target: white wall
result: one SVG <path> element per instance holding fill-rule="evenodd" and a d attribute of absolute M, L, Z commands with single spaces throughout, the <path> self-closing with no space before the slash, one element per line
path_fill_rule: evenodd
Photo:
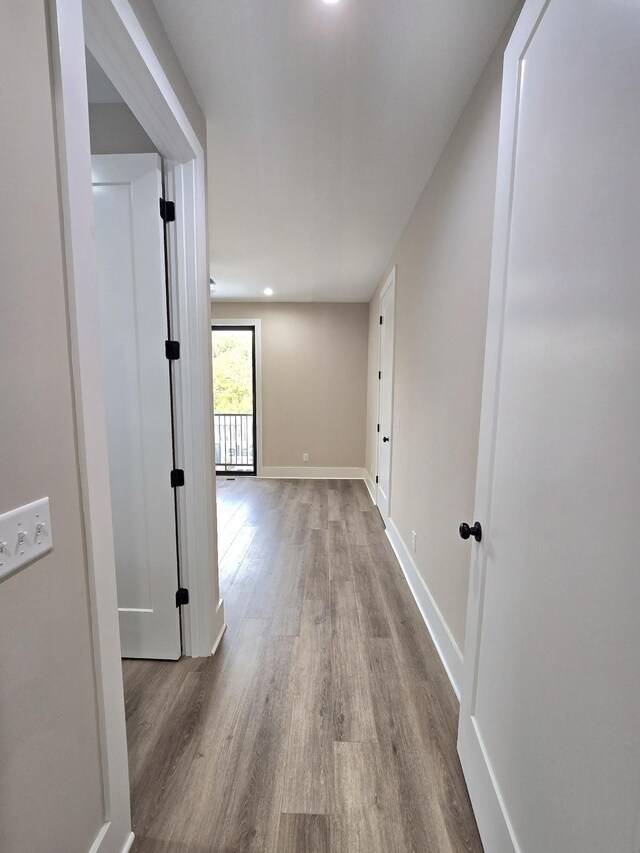
<path fill-rule="evenodd" d="M 212 319 L 262 319 L 263 452 L 262 465 L 269 467 L 364 467 L 368 330 L 368 305 L 364 303 L 322 303 L 220 302 L 213 300 Z M 302 463 L 302 453 L 309 452 L 309 463 Z"/>
<path fill-rule="evenodd" d="M 459 538 L 457 530 L 460 521 L 472 521 L 473 512 L 495 188 L 503 51 L 515 20 L 514 16 L 482 75 L 425 188 L 393 254 L 389 268 L 396 264 L 396 329 L 394 379 L 394 416 L 400 419 L 400 430 L 394 430 L 391 499 L 391 517 L 407 546 L 413 529 L 417 534 L 416 565 L 459 648 L 463 651 L 470 554 L 470 546 Z M 367 431 L 367 469 L 375 479 L 376 449 L 379 291 L 388 275 L 387 270 L 370 305 Z"/>

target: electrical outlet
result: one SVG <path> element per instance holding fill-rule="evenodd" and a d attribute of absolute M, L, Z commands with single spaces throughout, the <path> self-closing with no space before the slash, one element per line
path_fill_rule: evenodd
<path fill-rule="evenodd" d="M 416 550 L 416 532 L 413 530 L 411 530 L 411 544 L 412 550 L 415 554 Z"/>
<path fill-rule="evenodd" d="M 306 451 L 303 455 L 302 460 L 303 458 L 303 462 L 308 462 L 309 460 L 309 455 Z"/>

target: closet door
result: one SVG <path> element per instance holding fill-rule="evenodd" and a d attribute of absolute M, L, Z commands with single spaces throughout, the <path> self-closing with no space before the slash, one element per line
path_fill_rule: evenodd
<path fill-rule="evenodd" d="M 640 512 L 640 13 L 637 3 L 620 0 L 528 0 L 506 52 L 491 286 L 475 516 L 482 527 L 482 541 L 473 541 L 459 737 L 459 751 L 486 853 L 638 853 L 640 790 L 640 576 L 637 534 Z"/>

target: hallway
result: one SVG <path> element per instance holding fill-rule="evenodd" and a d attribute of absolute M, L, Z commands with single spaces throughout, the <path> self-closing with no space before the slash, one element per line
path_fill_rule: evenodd
<path fill-rule="evenodd" d="M 136 851 L 177 853 L 248 851 L 375 853 L 482 851 L 456 751 L 457 701 L 363 483 L 358 481 L 218 479 L 220 580 L 228 627 L 215 657 L 171 662 L 123 661 Z"/>

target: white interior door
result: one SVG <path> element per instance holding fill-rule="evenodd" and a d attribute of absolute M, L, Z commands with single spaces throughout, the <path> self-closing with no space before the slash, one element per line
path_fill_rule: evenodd
<path fill-rule="evenodd" d="M 174 497 L 169 478 L 173 465 L 169 368 L 164 352 L 167 328 L 162 221 L 159 212 L 159 199 L 162 194 L 160 157 L 154 154 L 93 156 L 92 160 L 94 205 L 99 274 L 104 386 L 122 655 L 126 657 L 177 659 L 181 653 L 179 613 L 175 599 L 178 583 Z"/>
<path fill-rule="evenodd" d="M 638 853 L 640 802 L 640 572 L 636 534 L 640 505 L 640 12 L 637 3 L 601 0 L 528 0 L 509 46 L 505 64 L 495 229 L 475 516 L 485 529 L 481 543 L 473 545 L 459 739 L 460 754 L 486 853 Z"/>
<path fill-rule="evenodd" d="M 394 343 L 395 267 L 380 294 L 379 382 L 378 447 L 377 482 L 377 504 L 385 525 L 389 517 L 390 507 L 392 448 L 393 442 L 393 375 Z"/>

